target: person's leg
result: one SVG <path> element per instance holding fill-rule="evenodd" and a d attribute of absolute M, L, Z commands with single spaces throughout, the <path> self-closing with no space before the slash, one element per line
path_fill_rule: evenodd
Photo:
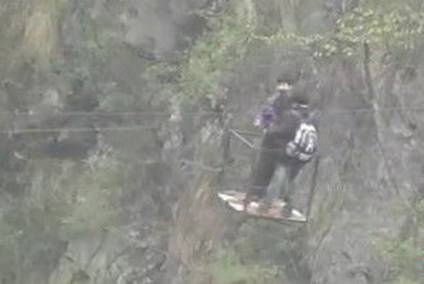
<path fill-rule="evenodd" d="M 286 165 L 286 178 L 283 183 L 282 186 L 282 190 L 280 191 L 281 195 L 280 195 L 282 199 L 286 202 L 286 205 L 283 210 L 283 214 L 289 216 L 291 215 L 292 207 L 293 209 L 292 199 L 295 189 L 295 179 L 300 170 L 300 166 L 296 164 L 290 164 Z"/>
<path fill-rule="evenodd" d="M 269 185 L 275 169 L 275 163 L 274 159 L 270 153 L 270 152 L 265 150 L 261 150 L 258 161 L 253 171 L 253 180 L 249 188 L 248 193 L 249 195 L 254 196 L 260 198 L 264 198 L 266 194 L 268 185 Z"/>
<path fill-rule="evenodd" d="M 287 183 L 288 179 L 286 167 L 280 164 L 275 168 L 274 174 L 268 187 L 267 201 L 271 202 L 281 196 L 282 192 L 285 192 L 287 189 Z"/>
<path fill-rule="evenodd" d="M 258 160 L 253 170 L 252 175 L 252 181 L 247 192 L 246 202 L 249 202 L 251 200 L 257 200 L 265 198 L 267 194 L 267 189 L 271 181 L 275 168 L 277 160 L 276 158 L 275 151 L 269 149 L 266 145 L 268 145 L 267 137 L 265 137 L 260 150 Z"/>

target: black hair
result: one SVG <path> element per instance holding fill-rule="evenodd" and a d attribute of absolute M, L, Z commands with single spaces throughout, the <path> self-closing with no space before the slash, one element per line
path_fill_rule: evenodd
<path fill-rule="evenodd" d="M 286 72 L 280 75 L 277 79 L 277 84 L 286 83 L 290 85 L 293 85 L 299 80 L 300 76 L 300 71 L 290 70 L 290 72 Z"/>
<path fill-rule="evenodd" d="M 302 82 L 295 85 L 291 91 L 290 98 L 290 102 L 293 103 L 308 105 L 309 105 L 310 101 L 310 91 L 307 84 Z"/>

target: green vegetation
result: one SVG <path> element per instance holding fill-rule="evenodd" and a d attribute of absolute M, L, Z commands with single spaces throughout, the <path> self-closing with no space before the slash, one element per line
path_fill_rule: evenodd
<path fill-rule="evenodd" d="M 219 252 L 214 262 L 210 264 L 213 283 L 229 284 L 244 283 L 248 284 L 271 283 L 281 283 L 282 273 L 277 266 L 256 264 L 253 262 L 250 264 L 242 261 L 233 250 L 226 249 Z"/>
<path fill-rule="evenodd" d="M 422 278 L 424 271 L 424 236 L 421 235 L 421 230 L 424 225 L 424 200 L 423 200 L 417 204 L 413 213 L 410 212 L 404 215 L 411 217 L 406 219 L 403 230 L 400 237 L 390 237 L 380 238 L 375 241 L 377 253 L 381 255 L 383 261 L 390 267 L 393 272 L 389 280 L 393 281 L 393 283 L 417 283 L 421 283 Z"/>
<path fill-rule="evenodd" d="M 267 44 L 286 44 L 295 45 L 307 51 L 315 58 L 326 58 L 337 55 L 341 56 L 350 57 L 362 52 L 363 44 L 367 43 L 372 45 L 376 48 L 386 48 L 392 52 L 398 50 L 413 50 L 417 44 L 422 43 L 422 36 L 424 32 L 424 13 L 413 11 L 410 7 L 406 6 L 406 8 L 387 11 L 368 9 L 358 7 L 337 20 L 335 31 L 329 32 L 322 34 L 316 34 L 305 36 L 301 34 L 289 33 L 282 31 L 277 32 L 272 35 L 263 36 L 259 35 L 255 35 L 252 37 Z"/>
<path fill-rule="evenodd" d="M 181 71 L 182 96 L 194 97 L 210 95 L 214 96 L 220 93 L 219 85 L 224 77 L 230 73 L 230 72 L 244 56 L 248 47 L 248 43 L 251 26 L 247 9 L 239 9 L 240 11 L 232 11 L 227 15 L 225 15 L 223 20 L 214 24 L 214 32 L 208 34 L 192 48 L 187 59 L 187 63 Z M 244 8 L 244 6 L 238 3 L 234 6 L 240 6 Z"/>
<path fill-rule="evenodd" d="M 403 241 L 396 239 L 389 239 L 385 240 L 379 241 L 380 251 L 386 264 L 392 269 L 393 274 L 389 276 L 390 280 L 394 283 L 420 283 L 420 279 L 422 279 L 423 269 L 423 262 L 424 252 L 422 248 L 422 245 L 414 243 L 414 240 L 410 239 Z"/>
<path fill-rule="evenodd" d="M 0 276 L 8 283 L 24 283 L 34 272 L 43 274 L 47 280 L 61 259 L 69 257 L 68 245 L 85 238 L 97 238 L 105 232 L 116 231 L 132 222 L 143 228 L 165 219 L 169 222 L 160 233 L 150 231 L 145 235 L 156 234 L 153 247 L 168 243 L 163 236 L 169 237 L 180 193 L 193 186 L 192 180 L 178 174 L 188 169 L 180 165 L 175 169 L 158 166 L 155 172 L 152 165 L 170 165 L 164 150 L 175 139 L 182 139 L 188 149 L 176 149 L 188 157 L 202 145 L 194 145 L 195 135 L 185 128 L 198 127 L 194 118 L 187 116 L 181 126 L 170 125 L 168 119 L 176 102 L 194 109 L 206 98 L 213 100 L 225 93 L 228 86 L 233 87 L 232 99 L 249 102 L 262 99 L 263 78 L 270 74 L 278 76 L 280 55 L 287 50 L 300 51 L 293 60 L 313 62 L 325 71 L 336 65 L 351 64 L 352 76 L 361 77 L 365 43 L 371 48 L 371 67 L 375 74 L 385 74 L 387 65 L 393 65 L 411 78 L 416 76 L 423 48 L 424 14 L 420 1 L 378 0 L 361 1 L 360 5 L 337 6 L 327 7 L 329 1 L 233 0 L 208 14 L 205 10 L 184 12 L 205 19 L 205 26 L 192 45 L 175 51 L 156 55 L 162 47 L 160 43 L 148 50 L 155 55 L 148 59 L 142 57 L 140 47 L 151 39 L 140 31 L 141 42 L 132 43 L 128 38 L 129 23 L 141 13 L 127 1 L 101 1 L 38 0 L 30 2 L 19 0 L 0 2 L 0 61 L 2 65 L 0 91 L 1 111 L 0 124 L 4 132 L 0 139 L 2 163 L 0 178 Z M 273 227 L 250 224 L 240 230 L 240 237 L 223 247 L 213 249 L 210 259 L 201 265 L 214 283 L 225 284 L 281 283 L 287 279 L 288 271 L 307 266 L 303 258 L 308 250 L 308 236 L 323 242 L 333 228 L 334 216 L 349 202 L 346 192 L 355 186 L 344 186 L 354 178 L 350 176 L 329 186 L 322 186 L 323 194 L 309 229 L 289 232 Z M 422 275 L 423 248 L 424 204 L 422 200 L 415 208 L 415 215 L 408 215 L 416 228 L 402 238 L 378 239 L 376 252 L 395 272 L 390 280 L 394 283 L 419 283 Z M 70 127 L 84 119 L 96 127 L 135 126 L 157 126 L 153 131 L 114 132 L 100 131 L 101 146 L 95 145 L 93 151 L 79 159 L 66 158 L 54 159 L 48 154 L 50 145 L 86 144 L 81 133 L 60 132 L 14 138 L 8 131 L 19 117 L 19 128 L 42 127 Z M 110 112 L 150 111 L 155 115 L 99 116 L 54 116 L 61 111 L 83 111 L 89 97 L 93 97 L 99 105 L 90 110 Z M 175 41 L 168 32 L 183 26 L 183 21 L 166 14 L 176 7 L 167 6 L 161 17 L 165 21 L 171 17 L 177 27 L 154 30 L 168 43 Z M 52 89 L 57 90 L 59 105 L 44 109 L 42 95 Z M 88 259 L 75 259 L 70 270 L 85 276 Z M 33 109 L 41 109 L 41 116 L 31 116 L 22 124 L 22 117 L 11 115 Z M 236 97 L 238 88 L 245 91 L 243 83 L 256 79 L 262 81 L 240 97 Z M 327 89 L 345 95 L 346 90 L 337 86 L 341 82 L 332 82 Z M 418 116 L 402 118 L 410 126 L 421 122 Z M 168 137 L 168 132 L 177 132 L 178 127 L 184 128 L 184 137 Z M 365 227 L 363 221 L 344 224 L 344 228 Z M 243 119 L 255 108 L 244 103 L 239 106 L 246 109 Z M 155 217 L 158 207 L 165 208 L 169 215 Z M 362 92 L 362 83 L 350 82 L 355 92 Z M 124 211 L 123 206 L 130 203 L 135 209 L 129 213 Z M 295 262 L 294 269 L 282 261 L 286 259 Z M 191 36 L 177 30 L 175 37 Z M 345 129 L 339 129 L 340 136 L 349 136 Z M 81 104 L 71 104 L 72 99 L 81 100 Z M 127 247 L 118 252 L 117 262 Z M 268 235 L 257 228 L 273 231 Z M 41 153 L 32 157 L 33 148 Z M 264 243 L 271 244 L 267 250 L 262 247 Z M 138 31 L 144 28 L 133 23 Z M 363 168 L 367 161 L 356 165 Z M 336 72 L 324 74 L 331 77 Z M 249 71 L 261 77 L 257 79 Z M 259 250 L 263 255 L 256 258 Z"/>
<path fill-rule="evenodd" d="M 6 275 L 11 274 L 18 276 L 30 272 L 35 262 L 40 261 L 47 264 L 60 258 L 61 251 L 66 250 L 66 243 L 71 240 L 98 234 L 113 228 L 118 225 L 120 211 L 118 202 L 122 194 L 122 189 L 125 184 L 125 167 L 111 157 L 99 157 L 90 167 L 72 162 L 63 162 L 59 168 L 56 161 L 37 162 L 28 166 L 27 173 L 31 175 L 32 182 L 23 199 L 12 202 L 10 209 L 5 212 L 0 220 L 1 227 L 0 250 L 3 256 L 7 255 L 7 258 L 0 258 L 0 261 L 4 261 L 0 271 Z"/>

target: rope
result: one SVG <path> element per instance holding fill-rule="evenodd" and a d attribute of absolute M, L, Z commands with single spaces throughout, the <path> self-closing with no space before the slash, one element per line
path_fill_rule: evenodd
<path fill-rule="evenodd" d="M 69 128 L 44 128 L 22 129 L 18 129 L 0 130 L 0 134 L 25 134 L 46 133 L 50 133 L 66 131 L 71 132 L 89 132 L 98 131 L 96 132 L 105 131 L 126 131 L 145 130 L 149 130 L 154 129 L 157 127 L 147 126 L 117 126 L 115 127 L 91 127 Z"/>
<path fill-rule="evenodd" d="M 43 115 L 44 116 L 52 115 L 63 116 L 137 116 L 142 115 L 157 116 L 171 116 L 172 114 L 168 112 L 164 111 L 159 111 L 141 110 L 139 111 L 117 111 L 105 112 L 101 111 L 85 112 L 72 111 L 68 112 L 51 112 L 53 113 L 44 112 L 46 113 L 26 112 L 0 111 L 0 115 L 23 116 L 29 116 L 27 117 Z M 375 112 L 381 112 L 397 110 L 401 110 L 411 112 L 415 112 L 424 111 L 424 107 L 418 107 L 381 107 L 378 109 L 368 108 L 358 108 L 344 109 L 340 108 L 328 109 L 320 110 L 324 114 L 348 114 L 352 113 Z M 180 115 L 184 116 L 188 115 L 193 116 L 213 114 L 221 114 L 221 111 L 194 111 L 192 112 L 184 112 Z M 241 113 L 245 114 L 247 110 L 240 109 L 236 109 L 231 112 L 234 113 Z"/>
<path fill-rule="evenodd" d="M 245 144 L 252 149 L 256 149 L 256 147 L 249 141 L 241 135 L 237 133 L 238 132 L 233 129 L 230 129 L 229 131 L 238 138 Z"/>

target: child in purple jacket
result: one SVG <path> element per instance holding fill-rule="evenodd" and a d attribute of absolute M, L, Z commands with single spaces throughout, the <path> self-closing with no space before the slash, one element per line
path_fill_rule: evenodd
<path fill-rule="evenodd" d="M 267 100 L 261 108 L 259 112 L 255 118 L 254 125 L 261 128 L 266 131 L 275 124 L 275 122 L 279 119 L 281 114 L 284 109 L 287 109 L 288 105 L 288 91 L 293 87 L 289 83 L 279 80 L 277 85 L 276 92 L 270 97 Z"/>

